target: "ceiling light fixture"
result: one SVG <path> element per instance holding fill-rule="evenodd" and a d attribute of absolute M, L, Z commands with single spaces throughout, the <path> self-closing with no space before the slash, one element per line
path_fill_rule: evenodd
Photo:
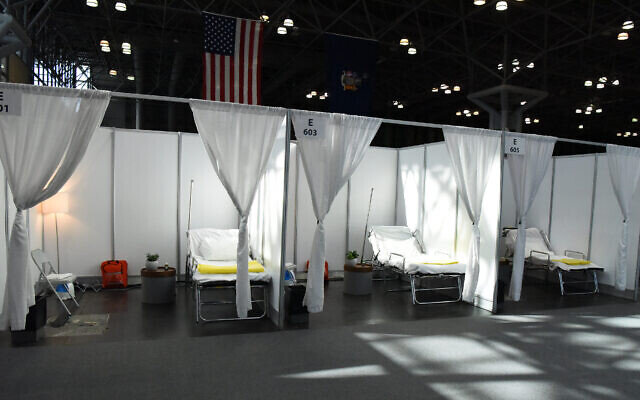
<path fill-rule="evenodd" d="M 634 116 L 631 120 L 632 123 L 636 123 L 638 122 L 638 118 L 635 117 Z"/>
<path fill-rule="evenodd" d="M 286 27 L 293 27 L 294 25 L 294 23 L 292 19 L 290 18 L 285 18 L 283 22 L 283 25 Z"/>
<path fill-rule="evenodd" d="M 321 100 L 325 100 L 326 98 L 326 96 L 322 95 L 320 95 L 319 98 Z"/>
<path fill-rule="evenodd" d="M 453 91 L 458 92 L 462 91 L 461 90 L 461 87 L 459 85 L 455 85 L 453 88 Z"/>
<path fill-rule="evenodd" d="M 536 118 L 536 119 L 533 120 L 533 122 L 537 124 L 538 122 L 539 124 L 540 120 Z"/>
<path fill-rule="evenodd" d="M 502 70 L 503 68 L 503 64 L 501 63 L 499 63 L 497 67 L 498 70 Z"/>
<path fill-rule="evenodd" d="M 587 87 L 591 87 L 593 84 L 594 83 L 590 80 L 586 80 L 584 83 L 584 86 Z"/>
<path fill-rule="evenodd" d="M 591 111 L 587 111 L 589 110 L 585 111 L 585 115 L 590 115 L 591 113 Z"/>
<path fill-rule="evenodd" d="M 451 94 L 452 93 L 451 89 L 446 89 L 444 93 L 447 94 Z"/>
<path fill-rule="evenodd" d="M 477 110 L 473 112 L 473 115 L 477 116 L 478 114 L 479 116 L 479 110 L 478 112 Z"/>
<path fill-rule="evenodd" d="M 576 108 L 575 113 L 578 114 L 582 113 L 582 109 L 577 109 Z"/>
<path fill-rule="evenodd" d="M 306 98 L 310 99 L 311 97 L 312 99 L 312 96 L 309 92 L 307 95 L 306 93 Z"/>
<path fill-rule="evenodd" d="M 265 13 L 264 13 L 260 15 L 260 20 L 263 22 L 268 22 L 269 20 L 269 16 Z"/>
<path fill-rule="evenodd" d="M 623 133 L 619 132 L 615 135 L 619 137 L 623 135 L 621 134 Z"/>
<path fill-rule="evenodd" d="M 127 7 L 126 3 L 121 1 L 117 1 L 115 4 L 115 10 L 122 12 L 123 12 L 127 11 Z"/>
<path fill-rule="evenodd" d="M 584 127 L 581 123 L 579 126 L 578 124 L 578 129 L 583 129 Z"/>
<path fill-rule="evenodd" d="M 463 112 L 465 114 L 469 114 L 470 112 L 470 110 L 466 109 L 464 109 Z"/>
<path fill-rule="evenodd" d="M 438 88 L 437 87 L 433 87 L 432 90 L 432 92 L 436 93 L 437 91 L 438 93 Z"/>
<path fill-rule="evenodd" d="M 599 108 L 594 111 L 597 113 L 602 113 L 603 111 L 603 109 L 601 108 Z"/>
<path fill-rule="evenodd" d="M 409 44 L 409 39 L 407 38 L 401 38 L 399 42 L 400 45 L 404 46 L 408 46 Z"/>
<path fill-rule="evenodd" d="M 132 75 L 128 75 L 127 78 L 128 80 L 133 81 L 135 80 L 135 77 Z"/>
<path fill-rule="evenodd" d="M 601 77 L 597 80 L 602 83 L 606 83 L 607 81 L 607 77 L 605 76 Z"/>
<path fill-rule="evenodd" d="M 445 90 L 446 88 L 447 90 L 449 86 L 448 85 L 443 83 L 443 84 L 440 85 L 440 89 Z"/>
<path fill-rule="evenodd" d="M 621 83 L 620 82 L 618 79 L 616 79 L 610 83 L 612 83 L 612 85 L 617 86 Z"/>
<path fill-rule="evenodd" d="M 317 91 L 313 90 L 309 93 L 313 96 L 316 96 L 317 95 Z"/>
<path fill-rule="evenodd" d="M 99 43 L 99 45 L 102 47 L 108 47 L 109 45 L 109 41 L 103 39 L 103 41 L 102 39 Z"/>
<path fill-rule="evenodd" d="M 108 53 L 111 51 L 109 46 L 102 46 L 101 49 L 103 52 Z"/>
<path fill-rule="evenodd" d="M 484 0 L 474 0 L 473 3 L 474 5 L 479 6 L 483 5 L 487 2 Z"/>
<path fill-rule="evenodd" d="M 517 59 L 513 59 L 512 64 L 512 65 L 517 66 L 519 65 L 519 60 L 516 58 Z"/>
<path fill-rule="evenodd" d="M 117 76 L 117 70 L 113 69 L 111 69 L 110 71 L 109 69 L 109 74 L 112 76 Z"/>
<path fill-rule="evenodd" d="M 462 114 L 462 112 L 461 111 L 457 111 L 456 114 L 456 116 L 461 116 Z"/>
<path fill-rule="evenodd" d="M 415 55 L 417 51 L 416 48 L 412 47 L 409 47 L 408 50 L 408 54 L 411 55 Z"/>
<path fill-rule="evenodd" d="M 622 41 L 629 39 L 629 34 L 626 32 L 620 32 L 617 37 L 617 40 Z"/>
<path fill-rule="evenodd" d="M 532 69 L 536 66 L 535 65 L 534 62 L 530 62 L 527 66 L 527 68 Z"/>
<path fill-rule="evenodd" d="M 403 109 L 404 107 L 404 105 L 402 104 L 398 104 L 398 109 Z"/>
<path fill-rule="evenodd" d="M 502 11 L 507 10 L 508 6 L 508 5 L 507 1 L 498 1 L 495 7 L 497 11 Z"/>
<path fill-rule="evenodd" d="M 277 28 L 277 34 L 284 35 L 288 34 L 287 33 L 287 28 L 283 26 L 281 26 Z"/>
<path fill-rule="evenodd" d="M 638 133 L 637 132 L 633 132 L 632 136 L 634 136 L 634 137 L 638 136 Z"/>
<path fill-rule="evenodd" d="M 623 30 L 629 30 L 634 28 L 634 22 L 630 20 L 623 22 L 622 27 Z"/>
<path fill-rule="evenodd" d="M 599 83 L 596 85 L 597 89 L 603 89 L 605 87 L 604 83 Z"/>
<path fill-rule="evenodd" d="M 86 5 L 93 8 L 98 7 L 98 0 L 87 0 L 86 3 Z"/>

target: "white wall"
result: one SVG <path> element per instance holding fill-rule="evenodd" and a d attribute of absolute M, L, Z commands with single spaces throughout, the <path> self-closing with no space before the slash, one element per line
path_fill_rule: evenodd
<path fill-rule="evenodd" d="M 504 168 L 503 181 L 502 203 L 501 218 L 501 223 L 502 227 L 515 227 L 517 223 L 516 220 L 516 210 L 515 199 L 513 193 L 513 187 L 510 167 L 506 158 L 503 167 Z"/>
<path fill-rule="evenodd" d="M 421 210 L 423 201 L 424 189 L 424 166 L 425 146 L 419 146 L 399 150 L 398 161 L 398 173 L 397 180 L 398 184 L 396 204 L 396 225 L 408 226 L 411 230 L 416 230 L 421 227 L 422 219 Z"/>
<path fill-rule="evenodd" d="M 578 156 L 556 157 L 555 178 L 553 192 L 552 225 L 550 235 L 551 244 L 554 251 L 563 254 L 566 249 L 583 252 L 586 256 L 589 246 L 589 238 L 595 158 L 594 154 L 585 156 Z"/>
<path fill-rule="evenodd" d="M 296 218 L 295 212 L 296 190 L 296 183 L 300 178 L 298 173 L 299 157 L 296 143 L 290 143 L 289 173 L 288 188 L 287 211 L 286 251 L 286 262 L 295 264 L 294 251 L 295 246 Z"/>
<path fill-rule="evenodd" d="M 111 208 L 112 202 L 111 191 L 112 165 L 111 157 L 112 129 L 99 128 L 95 133 L 84 156 L 74 173 L 60 191 L 69 193 L 69 214 L 58 214 L 61 272 L 73 272 L 79 276 L 100 276 L 100 263 L 111 258 Z M 45 250 L 55 264 L 56 258 L 55 223 L 55 215 L 45 215 Z"/>
<path fill-rule="evenodd" d="M 4 303 L 4 297 L 6 280 L 7 264 L 6 266 L 7 248 L 7 236 L 5 230 L 5 186 L 5 177 L 3 168 L 0 162 L 0 309 L 1 311 Z"/>
<path fill-rule="evenodd" d="M 395 220 L 396 182 L 397 150 L 393 149 L 370 147 L 367 151 L 363 160 L 350 179 L 350 190 L 349 241 L 348 250 L 356 250 L 358 254 L 362 252 L 362 244 L 365 239 L 365 226 L 371 190 L 374 189 L 368 227 L 376 225 L 393 225 Z M 366 239 L 364 255 L 364 259 L 371 259 L 373 255 L 370 243 Z"/>
<path fill-rule="evenodd" d="M 424 221 L 422 229 L 423 235 L 423 242 L 428 252 L 442 251 L 451 255 L 455 255 L 456 217 L 456 207 L 457 188 L 449 154 L 444 142 L 426 145 L 426 166 L 424 192 Z"/>
<path fill-rule="evenodd" d="M 149 252 L 158 253 L 160 263 L 175 266 L 177 261 L 177 231 L 176 226 L 177 214 L 177 162 L 178 140 L 175 134 L 124 131 L 116 130 L 115 155 L 115 189 L 116 193 L 115 216 L 116 235 L 115 246 L 117 259 L 126 259 L 129 264 L 129 275 L 138 275 L 145 261 L 145 254 Z"/>
<path fill-rule="evenodd" d="M 238 213 L 226 191 L 216 174 L 204 147 L 201 139 L 198 135 L 190 134 L 182 134 L 182 152 L 181 156 L 182 162 L 180 196 L 180 254 L 181 272 L 185 272 L 186 248 L 186 233 L 188 225 L 190 182 L 194 181 L 193 188 L 191 217 L 191 228 L 214 228 L 229 229 L 238 227 Z"/>
<path fill-rule="evenodd" d="M 261 180 L 249 215 L 248 228 L 252 250 L 256 258 L 262 259 L 266 271 L 271 277 L 271 291 L 269 297 L 271 306 L 274 310 L 279 311 L 281 272 L 282 246 L 282 230 L 284 199 L 284 179 L 286 141 L 286 133 L 283 128 L 275 139 L 274 147 L 270 155 L 264 175 Z"/>
<path fill-rule="evenodd" d="M 606 269 L 598 276 L 601 283 L 614 286 L 615 282 L 615 260 L 622 227 L 622 214 L 614 193 L 610 177 L 606 154 L 598 154 L 597 178 L 591 254 L 590 260 Z M 632 211 L 629 223 L 629 235 L 627 281 L 627 289 L 632 291 L 635 287 L 635 282 L 637 263 L 638 240 L 640 233 L 640 190 L 637 190 L 632 201 Z"/>
<path fill-rule="evenodd" d="M 552 164 L 548 166 L 545 176 L 542 181 L 528 214 L 527 224 L 531 227 L 536 227 L 548 234 L 549 232 L 549 219 L 551 200 L 553 168 L 553 160 Z M 513 202 L 515 203 L 512 193 L 511 197 Z"/>

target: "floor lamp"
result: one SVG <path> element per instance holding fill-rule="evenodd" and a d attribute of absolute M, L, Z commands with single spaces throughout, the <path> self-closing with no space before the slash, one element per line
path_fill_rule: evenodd
<path fill-rule="evenodd" d="M 54 214 L 55 219 L 56 237 L 56 244 L 57 266 L 57 272 L 60 273 L 60 262 L 59 239 L 58 218 L 58 214 L 63 213 L 68 213 L 69 209 L 69 197 L 68 193 L 64 192 L 63 193 L 59 193 L 47 200 L 43 204 L 43 214 Z"/>

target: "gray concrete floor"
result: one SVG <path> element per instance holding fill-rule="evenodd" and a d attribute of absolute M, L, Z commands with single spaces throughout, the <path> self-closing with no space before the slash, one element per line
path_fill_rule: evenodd
<path fill-rule="evenodd" d="M 324 313 L 312 316 L 308 329 L 277 331 L 269 321 L 236 322 L 195 326 L 190 297 L 185 288 L 179 288 L 176 305 L 154 306 L 140 304 L 140 289 L 85 294 L 76 313 L 111 313 L 108 331 L 102 336 L 48 339 L 30 347 L 10 347 L 6 333 L 0 336 L 0 399 L 32 398 L 153 399 L 187 398 L 256 399 L 342 398 L 383 399 L 406 397 L 452 399 L 637 399 L 640 392 L 640 305 L 604 295 L 560 298 L 555 286 L 526 284 L 526 304 L 505 305 L 505 315 L 492 315 L 464 304 L 412 306 L 408 293 L 383 293 L 379 282 L 371 296 L 343 296 L 341 282 L 329 282 Z"/>

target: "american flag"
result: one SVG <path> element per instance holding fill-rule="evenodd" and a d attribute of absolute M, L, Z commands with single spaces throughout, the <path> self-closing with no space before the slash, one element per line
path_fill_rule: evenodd
<path fill-rule="evenodd" d="M 203 77 L 203 99 L 221 101 L 225 101 L 248 104 L 260 104 L 261 90 L 262 35 L 263 29 L 262 22 L 223 16 L 203 12 L 204 32 Z"/>

